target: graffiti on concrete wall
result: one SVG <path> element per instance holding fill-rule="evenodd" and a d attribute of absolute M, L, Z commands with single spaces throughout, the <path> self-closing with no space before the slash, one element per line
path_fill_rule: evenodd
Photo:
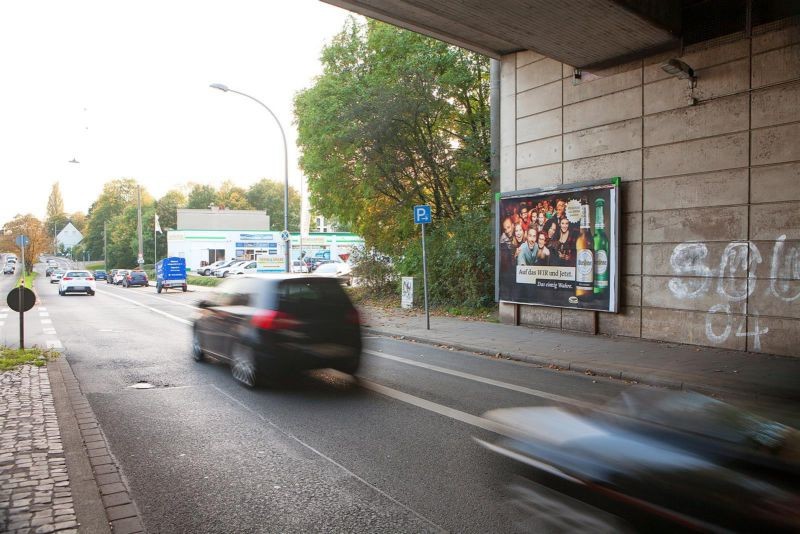
<path fill-rule="evenodd" d="M 681 243 L 674 248 L 670 260 L 673 273 L 680 276 L 670 279 L 668 286 L 672 294 L 679 299 L 697 299 L 712 293 L 719 297 L 719 302 L 712 305 L 705 316 L 705 334 L 712 344 L 722 344 L 733 334 L 737 337 L 753 337 L 753 350 L 761 351 L 761 337 L 769 332 L 768 326 L 761 328 L 759 324 L 759 311 L 751 306 L 749 310 L 746 305 L 748 298 L 757 291 L 764 291 L 766 297 L 777 299 L 783 302 L 792 302 L 800 298 L 800 247 L 787 245 L 785 235 L 780 235 L 774 243 L 771 258 L 767 258 L 769 262 L 769 279 L 758 279 L 758 268 L 765 260 L 756 244 L 748 241 L 732 242 L 726 246 L 719 259 L 709 257 L 709 251 L 705 243 Z M 749 330 L 746 318 L 748 314 L 752 318 Z M 737 319 L 733 313 L 741 314 Z"/>

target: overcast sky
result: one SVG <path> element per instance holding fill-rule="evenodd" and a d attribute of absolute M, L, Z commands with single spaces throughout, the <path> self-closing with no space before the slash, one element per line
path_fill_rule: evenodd
<path fill-rule="evenodd" d="M 323 45 L 341 30 L 349 13 L 316 0 L 138 1 L 42 1 L 12 0 L 0 2 L 0 137 L 0 225 L 19 213 L 30 213 L 43 218 L 52 183 L 59 181 L 66 212 L 87 211 L 107 180 L 133 177 L 157 198 L 170 189 L 190 181 L 217 185 L 226 178 L 245 188 L 265 176 L 283 182 L 283 150 L 279 129 L 266 110 L 242 96 L 210 89 L 208 84 L 218 82 L 258 98 L 276 113 L 288 135 L 290 184 L 299 189 L 300 177 L 291 108 L 294 94 L 311 85 L 321 69 L 318 59 Z"/>

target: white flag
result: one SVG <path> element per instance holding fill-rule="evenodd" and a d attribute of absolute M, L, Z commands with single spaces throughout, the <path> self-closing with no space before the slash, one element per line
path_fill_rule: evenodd
<path fill-rule="evenodd" d="M 155 214 L 155 232 L 160 233 L 162 233 L 162 230 L 159 223 L 159 218 L 157 214 Z"/>

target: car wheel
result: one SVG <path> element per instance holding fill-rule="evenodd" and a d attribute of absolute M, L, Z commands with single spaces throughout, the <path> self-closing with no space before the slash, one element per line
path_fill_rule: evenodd
<path fill-rule="evenodd" d="M 355 357 L 342 364 L 337 365 L 335 368 L 337 370 L 347 374 L 353 375 L 357 372 L 360 365 L 360 357 Z"/>
<path fill-rule="evenodd" d="M 224 278 L 228 277 L 229 273 L 226 271 L 227 272 L 223 272 L 222 277 Z"/>
<path fill-rule="evenodd" d="M 255 363 L 255 359 L 252 348 L 246 346 L 241 344 L 236 344 L 233 351 L 231 366 L 231 372 L 234 379 L 242 385 L 248 388 L 252 388 L 256 386 L 257 380 L 257 372 Z"/>
<path fill-rule="evenodd" d="M 182 287 L 182 291 L 185 292 L 187 292 L 187 288 L 188 289 L 186 284 L 185 283 Z"/>
<path fill-rule="evenodd" d="M 192 338 L 192 353 L 193 359 L 197 362 L 201 362 L 205 360 L 205 354 L 202 348 L 198 334 L 196 328 L 194 328 Z"/>
<path fill-rule="evenodd" d="M 65 294 L 62 290 L 58 289 L 60 290 L 58 292 L 60 296 L 64 296 Z"/>

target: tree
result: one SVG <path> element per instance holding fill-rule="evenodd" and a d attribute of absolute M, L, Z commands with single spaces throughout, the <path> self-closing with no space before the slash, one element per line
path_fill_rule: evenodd
<path fill-rule="evenodd" d="M 208 209 L 210 205 L 216 205 L 217 193 L 214 187 L 208 185 L 194 184 L 188 196 L 187 208 L 194 209 Z"/>
<path fill-rule="evenodd" d="M 300 165 L 308 177 L 312 205 L 327 217 L 333 217 L 362 235 L 369 246 L 385 251 L 394 250 L 416 236 L 411 214 L 413 204 L 431 204 L 435 222 L 443 221 L 473 210 L 489 211 L 490 202 L 488 72 L 488 59 L 442 42 L 375 21 L 363 24 L 350 19 L 341 33 L 322 52 L 323 73 L 313 85 L 295 98 L 295 115 L 298 127 L 298 144 L 302 150 Z"/>
<path fill-rule="evenodd" d="M 88 220 L 86 215 L 82 212 L 78 211 L 73 213 L 69 216 L 69 220 L 77 230 L 83 234 L 86 229 L 86 227 Z"/>
<path fill-rule="evenodd" d="M 253 209 L 248 200 L 246 191 L 242 188 L 234 185 L 232 181 L 226 180 L 221 186 L 217 194 L 216 199 L 217 205 L 227 209 L 244 210 Z"/>
<path fill-rule="evenodd" d="M 169 228 L 172 229 L 177 229 L 177 209 L 184 208 L 187 204 L 187 198 L 180 190 L 170 190 L 157 201 L 157 211 L 161 228 L 165 231 Z"/>
<path fill-rule="evenodd" d="M 66 225 L 69 219 L 64 211 L 63 201 L 58 181 L 52 185 L 50 194 L 48 198 L 46 213 L 47 217 L 43 224 L 46 232 L 49 236 L 49 240 L 51 244 L 55 244 L 55 239 L 57 235 Z"/>
<path fill-rule="evenodd" d="M 43 224 L 40 220 L 31 214 L 21 215 L 18 214 L 10 221 L 4 224 L 2 239 L 0 239 L 0 244 L 3 250 L 15 250 L 20 257 L 22 253 L 21 247 L 17 246 L 15 242 L 16 237 L 23 235 L 29 238 L 29 243 L 25 251 L 25 270 L 31 271 L 34 264 L 42 253 L 52 248 L 51 241 Z"/>
<path fill-rule="evenodd" d="M 270 218 L 270 230 L 283 230 L 284 212 L 284 184 L 268 179 L 263 179 L 249 187 L 246 195 L 249 203 L 254 209 L 265 212 Z M 289 231 L 300 231 L 300 222 L 301 200 L 300 195 L 294 188 L 289 187 Z"/>
<path fill-rule="evenodd" d="M 138 184 L 132 179 L 127 178 L 112 180 L 104 185 L 102 193 L 89 209 L 88 221 L 84 235 L 83 248 L 89 251 L 93 258 L 103 258 L 103 245 L 104 225 L 108 223 L 108 235 L 112 236 L 112 223 L 117 217 L 121 216 L 126 208 L 130 206 L 136 206 Z M 142 191 L 142 204 L 152 204 L 152 199 L 146 191 Z M 134 220 L 132 232 L 136 234 L 136 224 Z M 132 231 L 128 227 L 125 232 Z"/>

